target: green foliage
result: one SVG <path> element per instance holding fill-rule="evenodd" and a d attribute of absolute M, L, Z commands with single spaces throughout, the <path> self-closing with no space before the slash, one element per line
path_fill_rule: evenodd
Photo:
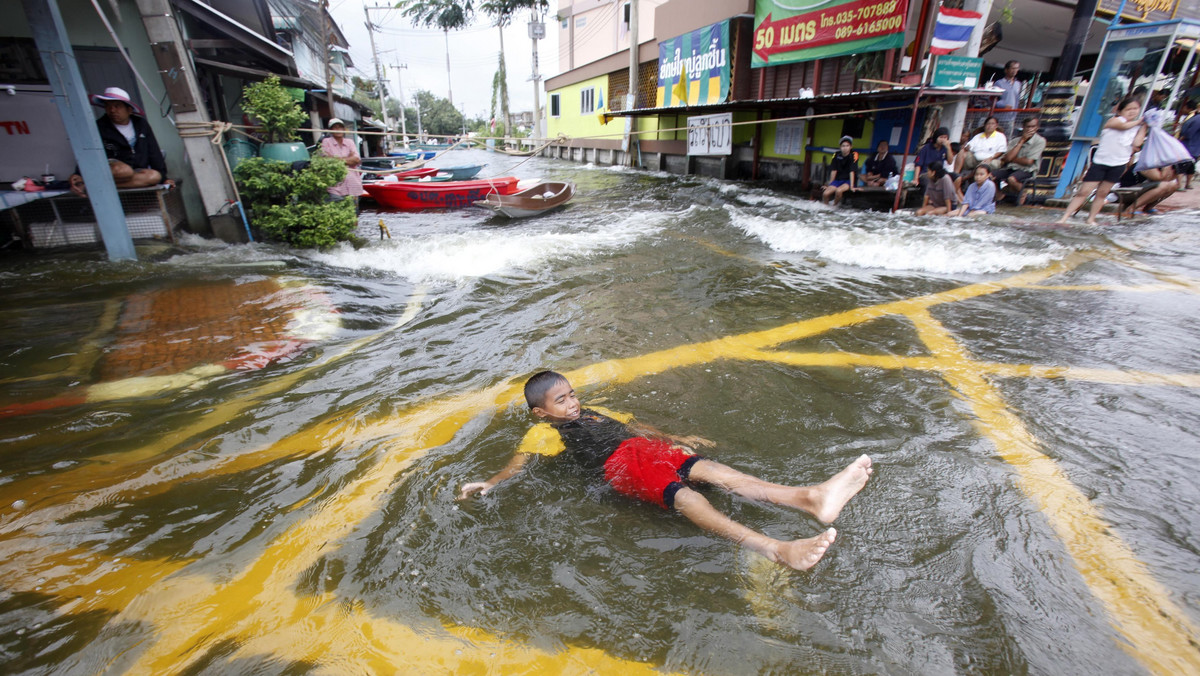
<path fill-rule="evenodd" d="M 278 77 L 272 76 L 265 80 L 246 86 L 243 91 L 243 100 L 242 107 L 245 112 L 258 120 L 259 125 L 265 130 L 268 143 L 287 142 L 298 138 L 296 131 L 308 120 L 308 116 L 281 85 Z"/>
<path fill-rule="evenodd" d="M 423 131 L 427 134 L 438 136 L 448 136 L 461 134 L 463 126 L 463 116 L 461 112 L 454 108 L 446 98 L 437 96 L 427 91 L 422 90 L 417 92 L 413 97 L 414 103 L 420 107 L 420 113 Z M 408 128 L 410 132 L 416 129 L 416 109 L 406 108 Z"/>
<path fill-rule="evenodd" d="M 289 163 L 259 158 L 249 158 L 239 163 L 234 173 L 244 198 L 250 203 L 252 224 L 273 238 L 295 246 L 325 248 L 352 238 L 358 223 L 353 200 L 328 202 L 328 188 L 342 181 L 348 172 L 345 163 L 338 158 L 314 157 L 306 169 L 293 172 Z"/>

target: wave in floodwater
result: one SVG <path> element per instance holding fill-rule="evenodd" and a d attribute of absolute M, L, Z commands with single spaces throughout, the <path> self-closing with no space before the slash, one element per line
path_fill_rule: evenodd
<path fill-rule="evenodd" d="M 1043 266 L 1066 257 L 1069 249 L 1009 228 L 998 228 L 981 221 L 946 219 L 921 223 L 895 216 L 878 214 L 868 222 L 855 223 L 838 213 L 831 211 L 828 220 L 810 216 L 803 219 L 784 221 L 751 213 L 727 204 L 726 209 L 734 226 L 762 241 L 774 251 L 789 253 L 811 253 L 833 262 L 863 268 L 916 271 L 943 274 L 981 274 L 1016 271 L 1031 267 Z"/>
<path fill-rule="evenodd" d="M 639 212 L 597 230 L 580 232 L 534 230 L 529 228 L 480 228 L 462 232 L 401 235 L 381 243 L 357 249 L 346 244 L 326 253 L 314 253 L 309 256 L 312 260 L 341 269 L 390 273 L 414 281 L 460 281 L 523 269 L 534 269 L 552 262 L 601 254 L 631 245 L 640 239 L 658 233 L 672 215 L 664 213 Z"/>

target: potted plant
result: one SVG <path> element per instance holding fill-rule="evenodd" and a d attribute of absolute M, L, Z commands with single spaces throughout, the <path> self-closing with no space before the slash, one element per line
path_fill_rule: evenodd
<path fill-rule="evenodd" d="M 260 157 L 288 162 L 302 161 L 310 158 L 305 143 L 299 141 L 297 130 L 308 120 L 308 116 L 281 85 L 277 76 L 271 76 L 263 81 L 244 87 L 242 107 L 245 112 L 257 120 L 265 135 L 266 141 L 260 151 Z"/>
<path fill-rule="evenodd" d="M 245 87 L 243 109 L 258 119 L 267 139 L 260 156 L 241 160 L 233 170 L 244 200 L 248 203 L 251 225 L 271 239 L 300 247 L 326 248 L 353 238 L 357 225 L 356 204 L 350 199 L 334 201 L 327 190 L 344 179 L 348 170 L 343 160 L 326 157 L 315 157 L 311 161 L 304 143 L 287 143 L 296 137 L 296 131 L 307 117 L 279 84 L 276 77 Z"/>

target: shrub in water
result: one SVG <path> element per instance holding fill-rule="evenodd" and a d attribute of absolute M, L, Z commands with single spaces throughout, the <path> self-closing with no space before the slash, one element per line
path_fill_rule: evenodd
<path fill-rule="evenodd" d="M 244 197 L 251 205 L 251 223 L 274 239 L 299 247 L 325 248 L 352 238 L 357 225 L 356 209 L 352 199 L 330 202 L 327 189 L 343 180 L 347 172 L 346 164 L 341 159 L 316 157 L 305 168 L 295 172 L 288 163 L 258 158 L 243 159 L 234 172 Z"/>

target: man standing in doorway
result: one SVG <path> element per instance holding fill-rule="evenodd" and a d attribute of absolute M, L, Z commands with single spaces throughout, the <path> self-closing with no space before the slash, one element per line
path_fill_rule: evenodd
<path fill-rule="evenodd" d="M 1020 63 L 1015 60 L 1011 60 L 1006 63 L 1004 71 L 1004 77 L 994 81 L 992 86 L 1004 90 L 997 103 L 995 111 L 1001 131 L 1005 134 L 1006 138 L 1012 138 L 1014 125 L 1016 117 L 1016 112 L 1007 112 L 1002 109 L 1016 109 L 1020 107 L 1020 103 L 1023 84 L 1016 79 L 1020 68 Z"/>

